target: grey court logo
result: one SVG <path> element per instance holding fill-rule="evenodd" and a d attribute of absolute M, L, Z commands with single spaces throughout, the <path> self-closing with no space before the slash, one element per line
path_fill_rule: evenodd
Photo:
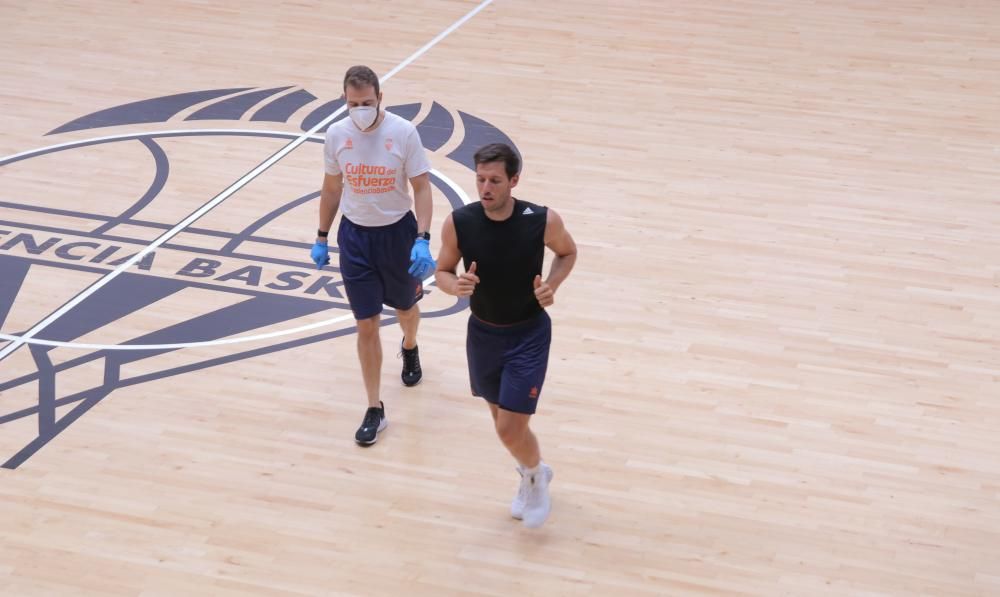
<path fill-rule="evenodd" d="M 304 133 L 286 131 L 291 123 L 308 132 L 343 106 L 343 98 L 325 102 L 300 87 L 218 89 L 183 93 L 123 104 L 83 116 L 46 133 L 56 139 L 61 134 L 95 130 L 95 136 L 52 145 L 0 158 L 0 175 L 36 159 L 102 145 L 125 143 L 141 144 L 156 166 L 149 188 L 129 206 L 115 213 L 96 213 L 21 201 L 0 190 L 0 351 L 28 332 L 4 323 L 17 303 L 32 300 L 32 280 L 69 270 L 95 281 L 134 260 L 134 264 L 53 320 L 20 349 L 29 352 L 34 370 L 16 370 L 0 359 L 0 441 L 4 430 L 31 425 L 34 438 L 12 454 L 0 454 L 2 468 L 17 468 L 115 390 L 347 335 L 355 331 L 338 272 L 331 265 L 318 272 L 307 259 L 311 243 L 267 236 L 263 231 L 282 215 L 318 200 L 319 190 L 285 199 L 237 232 L 189 226 L 183 238 L 206 241 L 168 241 L 157 249 L 184 256 L 169 268 L 160 267 L 156 250 L 134 259 L 153 237 L 175 225 L 143 216 L 142 211 L 154 203 L 172 176 L 169 157 L 160 142 L 165 139 L 215 137 L 245 143 L 267 139 L 294 140 Z M 428 109 L 418 103 L 391 106 L 386 109 L 410 121 L 426 113 L 416 126 L 426 150 L 434 153 L 453 140 L 458 115 L 464 136 L 445 157 L 474 171 L 473 154 L 482 144 L 513 141 L 484 119 L 432 102 Z M 162 327 L 109 345 L 87 344 L 79 339 L 192 288 L 225 294 L 230 300 L 182 320 L 165 321 Z M 182 365 L 158 367 L 157 357 L 186 347 L 224 344 L 231 349 L 225 355 Z M 59 381 L 83 366 L 104 370 L 101 381 L 92 387 L 67 394 Z M 467 201 L 459 186 L 434 169 L 430 179 L 454 209 Z M 3 394 L 38 394 L 33 405 L 6 406 Z M 424 317 L 444 317 L 467 308 L 463 298 Z M 52 352 L 59 347 L 73 347 L 72 358 L 54 360 Z M 308 316 L 322 320 L 308 325 L 281 325 Z M 304 141 L 321 144 L 324 129 Z M 114 135 L 99 135 L 105 127 L 119 127 Z M 212 121 L 228 123 L 228 128 L 208 128 Z M 247 128 L 231 128 L 234 120 L 245 124 Z M 392 324 L 391 310 L 383 322 Z M 144 367 L 128 367 L 143 360 Z M 283 130 L 270 130 L 278 122 Z"/>

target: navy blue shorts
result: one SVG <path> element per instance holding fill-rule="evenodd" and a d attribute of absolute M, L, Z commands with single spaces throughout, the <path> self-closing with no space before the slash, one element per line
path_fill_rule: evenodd
<path fill-rule="evenodd" d="M 551 339 L 551 319 L 543 310 L 538 316 L 528 321 L 509 326 L 496 326 L 485 323 L 474 316 L 469 317 L 467 337 L 467 355 L 472 393 L 505 410 L 525 414 L 534 414 L 546 375 Z"/>
<path fill-rule="evenodd" d="M 410 253 L 417 235 L 417 222 L 412 212 L 408 212 L 398 222 L 389 225 L 376 227 L 360 226 L 342 217 L 337 236 L 340 270 L 348 300 L 355 319 L 361 320 L 370 318 L 381 313 L 384 304 L 399 310 L 406 310 L 414 306 L 423 296 L 422 282 L 409 275 Z"/>

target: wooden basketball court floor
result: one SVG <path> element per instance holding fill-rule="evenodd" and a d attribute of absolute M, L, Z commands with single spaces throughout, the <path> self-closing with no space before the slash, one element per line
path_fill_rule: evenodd
<path fill-rule="evenodd" d="M 818 3 L 789 0 L 657 2 L 421 0 L 417 2 L 0 2 L 0 107 L 0 356 L 0 595 L 1000 595 L 1000 3 L 984 1 Z M 398 384 L 398 326 L 384 327 L 383 395 L 391 426 L 370 450 L 352 443 L 365 406 L 351 325 L 333 268 L 318 272 L 308 262 L 322 174 L 321 144 L 307 134 L 337 109 L 342 72 L 359 62 L 384 75 L 385 105 L 417 123 L 435 169 L 434 251 L 443 216 L 476 190 L 468 159 L 477 143 L 509 137 L 526 159 L 518 196 L 558 209 L 580 246 L 578 266 L 555 300 L 553 357 L 534 426 L 554 471 L 552 516 L 541 530 L 526 530 L 506 513 L 518 479 L 511 460 L 494 437 L 485 405 L 469 396 L 464 357 L 465 306 L 431 288 L 419 334 L 426 379 L 412 390 Z"/>

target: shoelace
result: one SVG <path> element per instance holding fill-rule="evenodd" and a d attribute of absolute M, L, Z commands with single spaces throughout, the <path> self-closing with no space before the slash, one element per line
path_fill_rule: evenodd
<path fill-rule="evenodd" d="M 520 469 L 516 469 L 521 476 L 521 481 L 517 495 L 518 499 L 522 502 L 526 501 L 529 490 L 529 482 L 522 471 Z"/>
<path fill-rule="evenodd" d="M 402 348 L 400 354 L 404 361 L 404 368 L 408 371 L 414 371 L 419 369 L 419 358 L 416 349 L 409 351 Z"/>
<path fill-rule="evenodd" d="M 535 477 L 525 477 L 526 481 L 524 484 L 525 488 L 525 502 L 526 506 L 535 502 L 540 494 L 540 492 Z"/>
<path fill-rule="evenodd" d="M 378 427 L 381 419 L 381 414 L 380 409 L 374 407 L 370 407 L 366 412 L 363 424 L 364 427 Z"/>

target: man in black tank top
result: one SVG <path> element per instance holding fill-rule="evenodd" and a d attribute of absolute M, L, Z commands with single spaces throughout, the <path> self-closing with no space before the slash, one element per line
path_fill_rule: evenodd
<path fill-rule="evenodd" d="M 437 287 L 450 295 L 469 297 L 471 314 L 468 323 L 467 354 L 472 393 L 487 400 L 499 438 L 518 463 L 522 483 L 511 505 L 511 514 L 530 528 L 542 525 L 550 512 L 549 484 L 553 470 L 542 461 L 538 442 L 528 425 L 535 411 L 546 373 L 551 337 L 551 322 L 545 308 L 553 304 L 555 292 L 571 271 L 576 259 L 576 245 L 556 211 L 511 197 L 511 190 L 519 180 L 520 158 L 507 144 L 485 145 L 475 155 L 477 189 L 481 201 L 455 210 L 444 222 L 436 277 Z M 541 278 L 545 246 L 555 253 L 547 279 Z M 463 261 L 465 273 L 456 274 L 459 259 Z"/>

